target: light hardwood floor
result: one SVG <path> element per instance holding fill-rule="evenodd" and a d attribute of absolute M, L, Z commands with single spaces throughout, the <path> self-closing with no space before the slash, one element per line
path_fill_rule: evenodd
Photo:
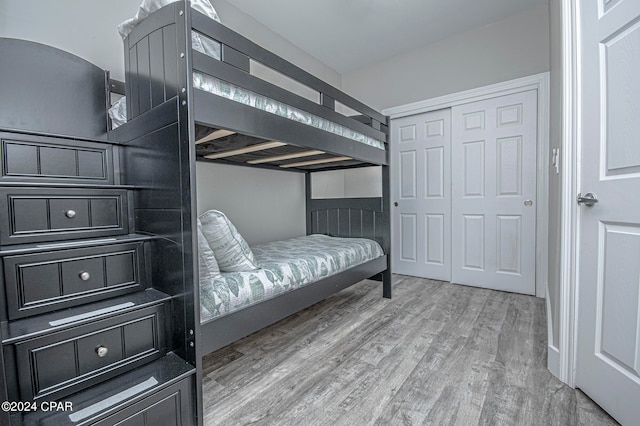
<path fill-rule="evenodd" d="M 204 360 L 204 395 L 205 425 L 385 425 L 477 425 L 605 425 L 617 424 L 585 395 L 560 383 L 546 369 L 546 321 L 543 300 L 533 297 L 395 275 L 393 300 L 383 299 L 380 283 L 365 281 L 208 356 Z"/>

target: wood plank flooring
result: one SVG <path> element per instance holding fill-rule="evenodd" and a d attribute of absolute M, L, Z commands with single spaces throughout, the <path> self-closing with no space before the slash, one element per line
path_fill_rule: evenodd
<path fill-rule="evenodd" d="M 585 395 L 560 383 L 546 369 L 546 320 L 543 300 L 534 297 L 449 284 L 436 281 L 396 275 L 394 279 L 394 299 L 381 298 L 382 289 L 378 282 L 364 281 L 328 299 L 207 356 L 204 360 L 204 395 L 205 425 L 420 425 L 610 425 L 617 424 Z"/>

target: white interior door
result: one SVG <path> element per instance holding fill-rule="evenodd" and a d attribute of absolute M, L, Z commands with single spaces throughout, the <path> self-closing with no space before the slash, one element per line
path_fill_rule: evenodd
<path fill-rule="evenodd" d="M 581 61 L 578 65 L 582 78 L 582 96 L 580 188 L 583 193 L 594 193 L 600 202 L 592 206 L 581 204 L 578 257 L 578 320 L 576 374 L 576 385 L 624 425 L 638 424 L 640 418 L 640 2 L 636 0 L 580 0 Z"/>
<path fill-rule="evenodd" d="M 461 284 L 534 295 L 535 290 L 536 181 L 537 107 L 537 92 L 532 90 L 453 107 L 452 113 L 452 281 Z"/>
<path fill-rule="evenodd" d="M 391 122 L 391 162 L 392 166 L 391 193 L 392 199 L 397 205 L 392 208 L 392 221 L 393 243 L 392 270 L 396 273 L 448 281 L 451 277 L 450 250 L 450 202 L 450 108 L 396 119 Z"/>

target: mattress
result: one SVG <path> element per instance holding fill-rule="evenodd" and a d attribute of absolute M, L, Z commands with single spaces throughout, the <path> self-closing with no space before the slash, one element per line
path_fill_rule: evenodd
<path fill-rule="evenodd" d="M 383 142 L 333 122 L 256 93 L 197 71 L 193 71 L 193 84 L 195 88 L 242 104 L 322 130 L 380 149 L 384 150 L 385 146 Z"/>
<path fill-rule="evenodd" d="M 382 256 L 383 251 L 379 244 L 371 240 L 359 238 L 341 238 L 322 235 L 311 235 L 292 239 L 261 244 L 251 247 L 255 257 L 262 268 L 254 271 L 242 272 L 224 272 L 217 277 L 200 283 L 201 322 L 205 322 L 266 300 L 281 294 L 320 280 Z"/>

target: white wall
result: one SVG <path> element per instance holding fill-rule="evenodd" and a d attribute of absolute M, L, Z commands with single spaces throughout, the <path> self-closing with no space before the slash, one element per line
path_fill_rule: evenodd
<path fill-rule="evenodd" d="M 549 70 L 549 29 L 548 6 L 542 5 L 523 13 L 471 31 L 460 34 L 366 68 L 343 75 L 343 90 L 373 107 L 380 110 L 530 75 Z"/>
<path fill-rule="evenodd" d="M 368 167 L 346 170 L 339 170 L 313 173 L 311 178 L 312 186 L 312 198 L 341 198 L 378 197 L 382 197 L 382 184 L 381 167 Z"/>
<path fill-rule="evenodd" d="M 223 210 L 249 244 L 254 244 L 305 235 L 306 231 L 305 214 L 305 192 L 304 175 L 300 173 L 267 170 L 263 169 L 198 162 L 196 167 L 197 179 L 197 189 L 198 215 L 210 209 Z"/>

